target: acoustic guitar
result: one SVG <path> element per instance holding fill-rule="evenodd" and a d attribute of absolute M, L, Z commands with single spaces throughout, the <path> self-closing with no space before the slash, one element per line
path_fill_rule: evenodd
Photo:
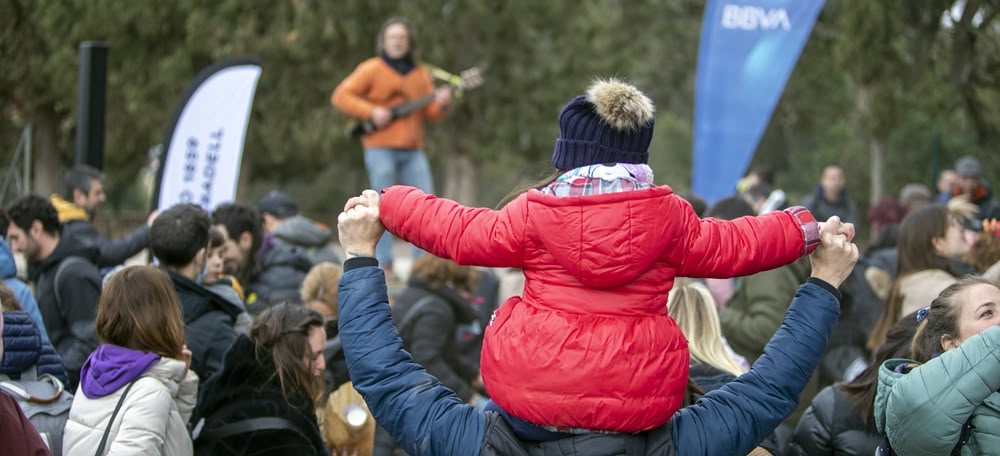
<path fill-rule="evenodd" d="M 447 80 L 447 85 L 453 92 L 474 89 L 483 84 L 482 71 L 477 67 L 473 67 L 461 72 L 460 76 L 453 75 L 436 68 L 432 68 L 433 76 Z M 425 96 L 411 100 L 405 101 L 390 108 L 392 122 L 427 106 L 436 98 L 433 92 Z M 357 138 L 380 129 L 371 119 L 356 121 L 347 131 L 349 138 Z"/>

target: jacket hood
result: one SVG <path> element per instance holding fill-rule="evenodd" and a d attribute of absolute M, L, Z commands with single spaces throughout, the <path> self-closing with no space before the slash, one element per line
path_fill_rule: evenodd
<path fill-rule="evenodd" d="M 874 415 L 876 427 L 880 433 L 884 433 L 888 406 L 889 393 L 899 378 L 906 374 L 907 366 L 916 362 L 904 359 L 889 359 L 879 368 L 878 377 L 878 384 L 874 407 Z"/>
<path fill-rule="evenodd" d="M 287 266 L 307 273 L 312 266 L 312 263 L 305 251 L 298 246 L 284 241 L 272 235 L 266 235 L 257 256 L 259 260 L 260 267 L 262 271 L 277 266 Z"/>
<path fill-rule="evenodd" d="M 280 239 L 293 244 L 309 247 L 318 247 L 326 245 L 329 241 L 331 236 L 331 230 L 323 228 L 311 220 L 300 215 L 297 215 L 284 220 L 274 231 L 274 236 Z"/>
<path fill-rule="evenodd" d="M 57 211 L 60 223 L 63 223 L 80 220 L 85 221 L 89 221 L 90 217 L 86 210 L 72 203 L 67 201 L 57 194 L 51 196 L 50 200 Z"/>
<path fill-rule="evenodd" d="M 80 379 L 81 389 L 88 398 L 97 398 L 107 396 L 140 376 L 160 360 L 160 355 L 130 349 L 111 344 L 103 344 L 91 354 L 81 368 Z"/>
<path fill-rule="evenodd" d="M 0 364 L 0 374 L 19 374 L 29 368 L 38 364 L 41 357 L 42 345 L 43 343 L 39 329 L 29 315 L 23 311 L 4 311 L 2 315 L 4 325 L 2 334 L 4 349 L 2 360 Z"/>
<path fill-rule="evenodd" d="M 537 235 L 547 251 L 553 255 L 558 263 L 585 286 L 597 288 L 606 288 L 624 285 L 647 271 L 661 257 L 666 246 L 681 241 L 675 237 L 678 231 L 672 227 L 670 215 L 679 209 L 672 191 L 668 186 L 626 192 L 584 196 L 559 197 L 532 190 L 528 194 L 528 229 Z"/>
<path fill-rule="evenodd" d="M 0 237 L 0 279 L 7 279 L 16 277 L 17 272 L 16 265 L 12 252 L 8 244 Z"/>
<path fill-rule="evenodd" d="M 230 315 L 235 320 L 245 309 L 189 279 L 173 271 L 165 270 L 171 278 L 182 306 L 185 324 L 189 324 L 209 312 L 218 310 Z"/>

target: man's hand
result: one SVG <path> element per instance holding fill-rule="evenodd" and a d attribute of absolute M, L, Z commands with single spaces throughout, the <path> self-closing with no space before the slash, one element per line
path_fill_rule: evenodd
<path fill-rule="evenodd" d="M 854 225 L 841 223 L 839 217 L 834 216 L 824 223 L 821 235 L 821 245 L 810 256 L 810 261 L 812 268 L 811 276 L 825 281 L 835 287 L 839 287 L 851 272 L 859 257 L 858 247 L 850 241 L 854 234 Z"/>
<path fill-rule="evenodd" d="M 391 123 L 392 119 L 392 114 L 390 110 L 386 108 L 382 107 L 375 107 L 372 112 L 371 117 L 372 122 L 379 128 L 383 128 Z"/>
<path fill-rule="evenodd" d="M 440 87 L 435 90 L 434 94 L 435 96 L 435 101 L 442 109 L 446 109 L 449 107 L 452 100 L 452 90 L 448 87 Z"/>
<path fill-rule="evenodd" d="M 373 190 L 366 190 L 359 196 L 350 198 L 345 205 L 344 210 L 338 217 L 338 227 L 340 243 L 348 258 L 359 256 L 374 256 L 376 245 L 384 231 L 379 216 L 379 194 Z"/>

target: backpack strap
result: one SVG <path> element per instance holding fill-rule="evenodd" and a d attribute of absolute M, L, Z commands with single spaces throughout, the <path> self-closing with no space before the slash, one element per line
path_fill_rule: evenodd
<path fill-rule="evenodd" d="M 103 435 L 98 448 L 94 456 L 102 456 L 104 452 L 110 432 L 112 426 L 115 418 L 118 414 L 130 389 L 131 389 L 136 380 L 132 380 L 125 388 L 112 414 L 107 427 Z"/>
<path fill-rule="evenodd" d="M 252 432 L 278 430 L 288 430 L 300 435 L 303 435 L 299 428 L 294 423 L 287 419 L 279 417 L 259 417 L 246 419 L 226 424 L 210 430 L 206 430 L 201 432 L 198 439 L 207 442 L 212 442 L 236 435 L 252 433 Z"/>
<path fill-rule="evenodd" d="M 64 258 L 57 267 L 53 281 L 53 290 L 58 311 L 64 320 L 67 320 L 67 316 L 59 293 L 61 280 L 64 271 L 68 265 L 76 263 L 77 264 L 88 264 L 90 262 L 83 258 L 78 256 L 69 256 Z"/>
<path fill-rule="evenodd" d="M 412 307 L 411 306 L 402 317 L 398 326 L 399 333 L 402 334 L 405 330 L 416 318 L 419 314 L 419 311 L 436 300 L 438 298 L 432 294 L 429 294 L 418 300 Z"/>

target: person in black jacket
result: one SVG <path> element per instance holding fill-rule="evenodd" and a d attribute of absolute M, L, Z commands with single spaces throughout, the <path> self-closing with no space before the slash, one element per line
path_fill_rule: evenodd
<path fill-rule="evenodd" d="M 221 296 L 196 283 L 196 278 L 203 271 L 211 221 L 207 213 L 198 206 L 191 204 L 180 204 L 167 209 L 154 221 L 151 231 L 151 250 L 169 275 L 182 305 L 187 345 L 192 354 L 191 367 L 203 383 L 222 367 L 224 355 L 238 335 L 235 329 L 238 321 L 249 318 L 243 309 Z"/>
<path fill-rule="evenodd" d="M 106 199 L 103 182 L 104 177 L 101 172 L 87 165 L 76 165 L 64 175 L 64 189 L 62 195 L 52 195 L 51 201 L 58 213 L 62 225 L 61 232 L 63 238 L 77 245 L 97 247 L 98 253 L 95 262 L 100 267 L 109 267 L 121 264 L 147 247 L 149 242 L 149 228 L 157 214 L 156 210 L 148 217 L 146 223 L 121 239 L 109 240 L 100 235 L 92 222 L 99 207 Z"/>
<path fill-rule="evenodd" d="M 14 201 L 6 210 L 11 222 L 6 232 L 12 249 L 24 255 L 32 272 L 31 278 L 35 285 L 37 300 L 50 341 L 63 360 L 70 382 L 70 389 L 74 391 L 79 379 L 79 372 L 85 360 L 99 344 L 95 325 L 96 311 L 101 289 L 101 276 L 94 263 L 97 256 L 97 248 L 93 246 L 82 246 L 63 240 L 60 233 L 60 225 L 56 210 L 48 200 L 38 195 L 26 195 Z"/>
<path fill-rule="evenodd" d="M 328 454 L 317 423 L 316 404 L 323 392 L 322 375 L 324 368 L 323 348 L 325 341 L 323 319 L 317 312 L 298 304 L 282 303 L 267 310 L 259 316 L 249 336 L 240 336 L 226 354 L 222 371 L 204 384 L 200 392 L 196 414 L 204 420 L 195 439 L 195 455 L 279 455 L 316 456 Z"/>
<path fill-rule="evenodd" d="M 874 354 L 870 365 L 850 383 L 829 385 L 818 393 L 798 424 L 786 454 L 793 456 L 810 456 L 837 455 L 856 456 L 874 454 L 883 438 L 876 430 L 874 419 L 874 406 L 878 383 L 878 371 L 885 361 L 895 358 L 905 358 L 909 356 L 913 337 L 919 324 L 916 313 L 911 313 L 899 321 L 890 331 L 885 342 Z"/>
<path fill-rule="evenodd" d="M 313 264 L 304 249 L 283 241 L 272 234 L 263 232 L 260 215 L 256 209 L 248 205 L 236 203 L 228 203 L 219 206 L 212 212 L 213 225 L 225 235 L 227 248 L 224 260 L 224 272 L 235 275 L 247 290 L 246 300 L 248 312 L 256 314 L 275 304 L 286 301 L 298 301 L 300 285 Z"/>

